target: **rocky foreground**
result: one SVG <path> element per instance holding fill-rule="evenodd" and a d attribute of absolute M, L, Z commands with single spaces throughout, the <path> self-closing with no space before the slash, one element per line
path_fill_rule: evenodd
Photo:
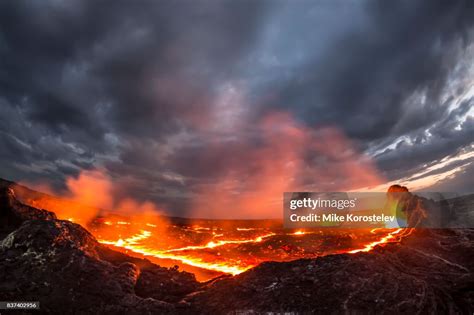
<path fill-rule="evenodd" d="M 376 248 L 368 253 L 334 255 L 283 263 L 269 262 L 234 277 L 221 277 L 207 283 L 198 283 L 193 274 L 157 266 L 145 259 L 137 259 L 114 251 L 98 243 L 92 235 L 79 225 L 58 219 L 50 212 L 29 207 L 17 201 L 11 188 L 2 188 L 0 194 L 0 301 L 40 301 L 41 313 L 134 314 L 250 314 L 291 312 L 295 314 L 320 313 L 431 313 L 474 314 L 474 229 L 433 230 L 418 229 L 400 242 Z"/>

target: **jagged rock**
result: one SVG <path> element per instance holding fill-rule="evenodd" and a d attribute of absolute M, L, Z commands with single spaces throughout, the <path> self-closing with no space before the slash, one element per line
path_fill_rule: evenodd
<path fill-rule="evenodd" d="M 419 227 L 442 228 L 453 226 L 454 220 L 456 219 L 455 210 L 450 201 L 442 198 L 437 201 L 419 196 L 410 192 L 407 187 L 397 185 L 393 185 L 388 188 L 386 207 L 395 207 L 400 226 L 411 227 Z M 470 226 L 474 226 L 474 220 L 470 220 Z"/>
<path fill-rule="evenodd" d="M 175 313 L 180 306 L 178 302 L 187 294 L 195 290 L 200 285 L 191 274 L 157 266 L 146 260 L 131 257 L 113 251 L 99 244 L 91 234 L 79 225 L 68 221 L 57 220 L 54 214 L 22 205 L 14 199 L 13 191 L 6 189 L 1 197 L 2 205 L 2 218 L 6 217 L 10 220 L 2 220 L 4 230 L 14 230 L 0 241 L 0 301 L 17 300 L 40 300 L 42 312 L 63 314 L 72 313 L 114 313 L 141 314 L 164 313 Z M 147 285 L 154 286 L 152 290 L 148 289 Z M 163 283 L 162 287 L 154 284 Z"/>
<path fill-rule="evenodd" d="M 260 265 L 243 274 L 215 282 L 199 292 L 188 297 L 188 302 L 195 307 L 196 311 L 204 309 L 213 314 L 228 314 L 237 311 L 242 314 L 281 313 L 309 314 L 332 313 L 386 313 L 393 314 L 434 313 L 471 314 L 474 310 L 474 253 L 473 248 L 474 230 L 448 231 L 444 230 L 432 231 L 419 229 L 399 244 L 390 244 L 368 253 L 332 255 L 314 259 L 307 259 L 284 263 L 267 262 Z"/>
<path fill-rule="evenodd" d="M 0 187 L 0 237 L 3 237 L 21 225 L 21 223 L 27 220 L 37 219 L 38 220 L 53 220 L 57 218 L 54 213 L 44 210 L 37 209 L 20 203 L 16 200 L 13 188 L 8 187 Z"/>

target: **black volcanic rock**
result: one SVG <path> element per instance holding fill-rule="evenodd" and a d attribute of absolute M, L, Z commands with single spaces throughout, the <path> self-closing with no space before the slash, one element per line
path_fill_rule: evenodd
<path fill-rule="evenodd" d="M 346 254 L 326 256 L 316 259 L 307 259 L 284 263 L 268 262 L 260 265 L 243 274 L 216 282 L 199 292 L 188 297 L 188 301 L 198 310 L 205 309 L 210 313 L 225 314 L 236 311 L 251 314 L 270 313 L 337 313 L 379 313 L 400 314 L 429 313 L 472 314 L 474 310 L 474 230 L 424 230 L 420 229 L 400 243 L 379 247 L 370 253 Z"/>
<path fill-rule="evenodd" d="M 408 227 L 441 228 L 470 228 L 474 227 L 474 195 L 470 195 L 448 199 L 440 193 L 436 194 L 432 193 L 425 194 L 430 198 L 420 196 L 410 192 L 406 187 L 398 185 L 392 185 L 387 192 L 387 199 L 386 206 L 390 207 L 396 204 L 398 215 L 406 217 L 406 223 Z"/>
<path fill-rule="evenodd" d="M 53 220 L 57 218 L 54 213 L 45 210 L 41 210 L 24 205 L 17 201 L 13 189 L 6 187 L 0 187 L 0 238 L 2 238 L 20 226 L 24 221 L 33 219 L 40 220 Z"/>
<path fill-rule="evenodd" d="M 76 313 L 150 314 L 155 313 L 174 313 L 182 307 L 178 302 L 187 294 L 196 290 L 199 284 L 191 274 L 157 266 L 146 260 L 134 258 L 113 251 L 99 244 L 91 234 L 79 225 L 66 221 L 55 219 L 54 214 L 18 204 L 10 190 L 5 190 L 2 199 L 2 217 L 16 218 L 8 221 L 3 220 L 5 230 L 14 229 L 0 243 L 0 301 L 41 301 L 42 312 L 59 314 Z"/>

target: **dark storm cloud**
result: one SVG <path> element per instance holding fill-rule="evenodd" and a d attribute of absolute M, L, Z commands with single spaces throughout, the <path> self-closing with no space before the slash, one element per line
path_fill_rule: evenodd
<path fill-rule="evenodd" d="M 367 4 L 367 18 L 343 34 L 327 47 L 327 52 L 323 56 L 302 65 L 297 76 L 291 77 L 287 84 L 283 86 L 279 102 L 284 105 L 298 108 L 302 118 L 312 123 L 334 123 L 343 127 L 350 136 L 366 140 L 386 139 L 387 136 L 396 136 L 432 124 L 446 113 L 447 108 L 439 103 L 439 94 L 446 83 L 448 74 L 455 64 L 457 55 L 457 45 L 464 45 L 474 17 L 474 11 L 470 2 L 408 1 L 400 1 L 388 3 L 372 1 Z M 428 92 L 426 105 L 411 109 L 412 113 L 409 117 L 402 117 L 405 111 L 403 103 L 412 93 L 425 88 Z"/>
<path fill-rule="evenodd" d="M 195 186 L 218 179 L 232 169 L 242 172 L 242 178 L 255 171 L 250 160 L 245 168 L 241 162 L 262 140 L 255 125 L 272 112 L 286 110 L 306 126 L 334 125 L 341 129 L 367 153 L 373 156 L 388 180 L 406 176 L 464 148 L 473 142 L 472 103 L 469 99 L 453 109 L 452 103 L 470 87 L 465 84 L 457 84 L 455 90 L 448 89 L 457 75 L 452 72 L 461 60 L 471 57 L 465 51 L 472 42 L 473 4 L 469 1 L 360 1 L 271 1 L 2 1 L 0 7 L 0 175 L 16 180 L 46 180 L 63 187 L 65 176 L 76 175 L 80 170 L 104 167 L 120 184 L 118 190 L 181 209 L 187 196 L 195 194 Z"/>
<path fill-rule="evenodd" d="M 461 149 L 474 142 L 474 120 L 472 116 L 467 118 L 464 122 L 459 123 L 459 117 L 464 117 L 469 110 L 473 108 L 474 104 L 474 99 L 471 98 L 461 103 L 459 107 L 432 124 L 428 125 L 430 136 L 427 136 L 424 129 L 410 134 L 413 141 L 409 143 L 405 140 L 400 140 L 394 149 L 388 149 L 376 156 L 381 168 L 387 172 L 392 179 L 400 178 L 421 170 L 425 164 L 433 164 L 440 160 L 446 156 L 456 153 Z M 459 128 L 455 127 L 459 124 Z"/>
<path fill-rule="evenodd" d="M 213 82 L 232 71 L 232 64 L 251 42 L 257 21 L 261 14 L 261 4 L 244 1 L 237 3 L 206 2 L 198 4 L 180 2 L 138 3 L 105 1 L 98 3 L 91 1 L 53 2 L 49 5 L 42 5 L 29 2 L 3 2 L 1 17 L 3 33 L 3 60 L 7 61 L 2 69 L 2 95 L 14 103 L 26 102 L 27 115 L 34 121 L 55 129 L 63 127 L 81 128 L 92 136 L 101 137 L 105 132 L 97 118 L 96 112 L 101 110 L 110 115 L 112 127 L 142 136 L 149 136 L 153 131 L 173 124 L 174 119 L 193 110 L 193 106 L 199 106 L 199 111 L 206 111 L 205 101 Z"/>
<path fill-rule="evenodd" d="M 421 138 L 426 130 L 433 127 L 432 138 L 424 143 L 417 143 L 409 148 L 401 146 L 376 156 L 380 167 L 389 179 L 394 179 L 418 165 L 436 160 L 457 151 L 473 142 L 472 119 L 463 124 L 461 130 L 453 130 L 462 111 L 467 112 L 473 105 L 471 100 L 466 101 L 457 111 L 450 112 L 452 96 L 444 100 L 445 93 L 455 95 L 463 92 L 449 90 L 453 72 L 465 50 L 472 42 L 472 26 L 474 22 L 474 4 L 469 1 L 400 1 L 394 2 L 370 1 L 365 4 L 366 17 L 351 23 L 343 20 L 338 23 L 349 25 L 348 29 L 339 34 L 324 48 L 325 52 L 303 62 L 285 82 L 279 82 L 279 96 L 272 100 L 272 106 L 276 103 L 297 113 L 301 119 L 310 124 L 334 124 L 343 128 L 351 138 L 358 139 L 361 146 L 369 152 L 375 148 L 383 148 L 404 134 L 414 139 Z M 424 95 L 414 100 L 409 99 L 417 92 Z M 464 56 L 469 61 L 473 55 Z M 471 88 L 471 84 L 460 88 Z M 316 30 L 314 36 L 320 36 Z"/>
<path fill-rule="evenodd" d="M 0 95 L 2 103 L 1 141 L 2 145 L 2 174 L 14 179 L 56 178 L 59 182 L 74 169 L 92 168 L 100 164 L 115 165 L 111 169 L 117 176 L 136 175 L 143 180 L 142 189 L 149 178 L 141 178 L 145 166 L 156 169 L 156 176 L 150 180 L 164 181 L 159 173 L 167 169 L 155 156 L 147 155 L 151 148 L 163 142 L 163 137 L 198 124 L 207 119 L 217 83 L 233 75 L 239 58 L 249 50 L 258 32 L 260 20 L 264 18 L 265 3 L 251 1 L 227 2 L 205 1 L 194 3 L 183 1 L 138 2 L 118 1 L 53 1 L 38 3 L 27 1 L 13 1 L 0 3 L 0 57 L 2 61 L 0 75 Z M 73 166 L 61 165 L 64 160 Z"/>

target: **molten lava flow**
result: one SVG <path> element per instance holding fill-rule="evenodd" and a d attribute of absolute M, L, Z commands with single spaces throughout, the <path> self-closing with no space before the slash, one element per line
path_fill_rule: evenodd
<path fill-rule="evenodd" d="M 226 236 L 228 239 L 223 239 L 225 234 L 218 234 L 214 232 L 214 229 L 197 226 L 190 228 L 196 232 L 198 236 L 202 231 L 210 231 L 209 235 L 214 239 L 202 245 L 178 246 L 175 248 L 160 249 L 153 240 L 153 232 L 143 229 L 134 234 L 129 237 L 112 240 L 104 239 L 99 237 L 99 241 L 103 244 L 110 245 L 131 251 L 135 253 L 150 257 L 161 259 L 167 259 L 177 261 L 183 264 L 208 270 L 235 275 L 239 274 L 255 266 L 260 262 L 267 260 L 272 260 L 272 258 L 265 256 L 259 260 L 249 260 L 238 254 L 233 257 L 227 257 L 228 253 L 232 254 L 233 247 L 225 247 L 227 245 L 257 244 L 276 236 L 280 237 L 287 236 L 291 237 L 299 236 L 311 237 L 311 234 L 319 234 L 315 231 L 310 231 L 298 230 L 292 233 L 279 233 L 267 231 L 267 233 L 247 238 L 237 239 Z M 361 248 L 343 252 L 350 253 L 369 252 L 379 245 L 383 245 L 387 243 L 398 241 L 411 232 L 406 229 L 398 229 L 385 234 L 375 241 L 363 244 Z M 135 225 L 125 221 L 117 221 L 113 223 L 110 221 L 104 221 L 105 225 L 115 224 L 124 227 Z M 374 235 L 382 232 L 381 229 L 372 229 L 369 234 Z M 272 245 L 264 245 L 262 249 L 273 249 Z M 243 232 L 253 231 L 253 229 L 239 228 Z M 144 226 L 155 227 L 154 224 L 147 223 L 143 223 Z M 226 248 L 222 251 L 211 251 L 221 247 Z M 286 250 L 291 249 L 291 246 L 280 247 Z M 221 256 L 221 252 L 227 253 Z M 114 238 L 113 234 L 108 237 Z M 304 240 L 298 237 L 299 241 Z"/>
<path fill-rule="evenodd" d="M 196 250 L 209 248 L 213 248 L 226 245 L 229 244 L 237 244 L 254 243 L 258 243 L 263 241 L 263 239 L 273 236 L 276 233 L 269 233 L 252 239 L 236 240 L 220 240 L 215 242 L 211 241 L 205 245 L 197 246 L 187 246 L 185 247 L 168 250 L 165 252 L 173 252 L 189 250 Z"/>
<path fill-rule="evenodd" d="M 303 258 L 312 258 L 328 254 L 369 252 L 377 246 L 400 240 L 408 229 L 388 230 L 378 228 L 364 231 L 297 230 L 288 232 L 281 229 L 281 225 L 270 221 L 246 223 L 237 220 L 170 220 L 164 216 L 157 215 L 160 210 L 148 202 L 140 203 L 131 199 L 115 198 L 111 197 L 112 183 L 108 175 L 95 172 L 84 172 L 76 179 L 70 179 L 67 183 L 70 194 L 63 199 L 43 194 L 20 190 L 21 201 L 33 207 L 54 211 L 59 219 L 66 219 L 87 227 L 101 243 L 146 256 L 169 260 L 182 263 L 183 269 L 189 266 L 205 269 L 198 272 L 215 275 L 219 273 L 239 274 L 265 261 L 288 261 Z M 255 188 L 252 184 L 251 193 L 239 201 L 224 194 L 218 196 L 221 202 L 213 203 L 219 209 L 230 202 L 240 205 L 242 209 L 241 215 L 256 215 L 248 209 L 258 208 L 265 201 L 257 199 L 262 195 L 273 195 L 269 193 L 255 194 Z M 260 176 L 247 182 L 257 182 L 261 190 L 280 193 L 282 189 L 280 184 L 287 185 L 286 172 L 276 186 L 273 181 L 259 181 Z M 304 132 L 290 129 L 303 144 L 308 142 Z M 281 146 L 279 140 L 275 138 L 273 145 L 284 154 L 290 151 L 285 145 Z M 262 163 L 266 173 L 273 175 L 275 167 L 266 163 Z M 267 149 L 255 152 L 255 156 L 265 160 L 268 155 Z M 205 205 L 209 205 L 206 195 L 203 200 Z M 113 209 L 114 213 L 107 212 L 102 209 Z M 340 153 L 336 150 L 332 153 L 335 157 Z M 318 149 L 325 150 L 327 146 L 323 145 Z M 214 193 L 208 197 L 217 198 Z M 93 196 L 102 196 L 96 200 Z M 293 156 L 289 156 L 289 160 L 293 160 Z M 163 264 L 171 263 L 165 260 Z M 259 217 L 265 213 L 258 213 Z"/>
<path fill-rule="evenodd" d="M 412 229 L 406 230 L 402 228 L 400 228 L 396 230 L 389 233 L 385 236 L 378 240 L 365 245 L 363 248 L 349 251 L 348 253 L 352 254 L 362 252 L 368 252 L 374 249 L 376 246 L 381 245 L 392 242 L 397 242 L 401 240 L 401 238 L 410 234 Z M 370 232 L 373 233 L 375 232 L 374 229 Z"/>
<path fill-rule="evenodd" d="M 255 266 L 252 265 L 240 265 L 228 263 L 214 263 L 206 262 L 199 258 L 183 255 L 184 256 L 170 254 L 160 250 L 156 250 L 140 246 L 126 245 L 122 246 L 116 245 L 133 251 L 137 253 L 162 259 L 169 259 L 176 260 L 188 265 L 192 266 L 206 269 L 230 274 L 235 275 L 239 274 Z"/>
<path fill-rule="evenodd" d="M 134 235 L 131 237 L 125 239 L 121 239 L 121 238 L 116 241 L 114 241 L 98 240 L 98 241 L 104 244 L 113 245 L 119 247 L 125 247 L 125 245 L 134 245 L 143 240 L 149 238 L 152 234 L 151 232 L 144 230 L 140 230 L 142 231 L 138 234 Z"/>
<path fill-rule="evenodd" d="M 174 261 L 193 273 L 197 269 L 186 266 L 202 268 L 203 277 L 208 277 L 204 273 L 214 276 L 219 273 L 239 274 L 265 261 L 287 261 L 302 258 L 312 258 L 328 254 L 369 252 L 379 245 L 399 241 L 410 232 L 410 229 L 387 230 L 379 228 L 363 231 L 355 231 L 305 230 L 285 231 L 278 225 L 243 225 L 239 222 L 227 221 L 206 222 L 197 220 L 186 224 L 170 222 L 161 216 L 157 216 L 154 208 L 147 204 L 141 204 L 130 201 L 118 203 L 123 211 L 115 213 L 104 213 L 95 208 L 85 207 L 72 201 L 43 195 L 39 197 L 31 196 L 25 193 L 21 199 L 26 203 L 35 207 L 53 210 L 58 209 L 58 218 L 66 219 L 88 227 L 101 243 L 123 249 L 141 255 Z M 86 209 L 87 215 L 77 215 Z M 126 209 L 138 209 L 134 212 L 127 212 Z M 164 260 L 163 265 L 171 262 Z M 91 222 L 90 217 L 96 217 Z"/>
<path fill-rule="evenodd" d="M 152 233 L 148 231 L 142 230 L 141 232 L 128 238 L 120 239 L 116 241 L 98 240 L 100 243 L 114 246 L 124 248 L 143 255 L 163 259 L 169 259 L 176 260 L 188 265 L 201 268 L 217 271 L 234 275 L 241 273 L 255 266 L 252 265 L 246 265 L 231 263 L 214 263 L 206 262 L 199 258 L 185 255 L 178 255 L 172 254 L 169 252 L 182 251 L 189 249 L 197 249 L 212 248 L 229 244 L 238 244 L 254 242 L 261 242 L 266 237 L 274 235 L 274 233 L 255 238 L 250 240 L 230 241 L 221 241 L 217 243 L 211 242 L 204 246 L 192 246 L 170 250 L 159 250 L 150 248 L 139 244 L 139 242 L 150 237 Z"/>

